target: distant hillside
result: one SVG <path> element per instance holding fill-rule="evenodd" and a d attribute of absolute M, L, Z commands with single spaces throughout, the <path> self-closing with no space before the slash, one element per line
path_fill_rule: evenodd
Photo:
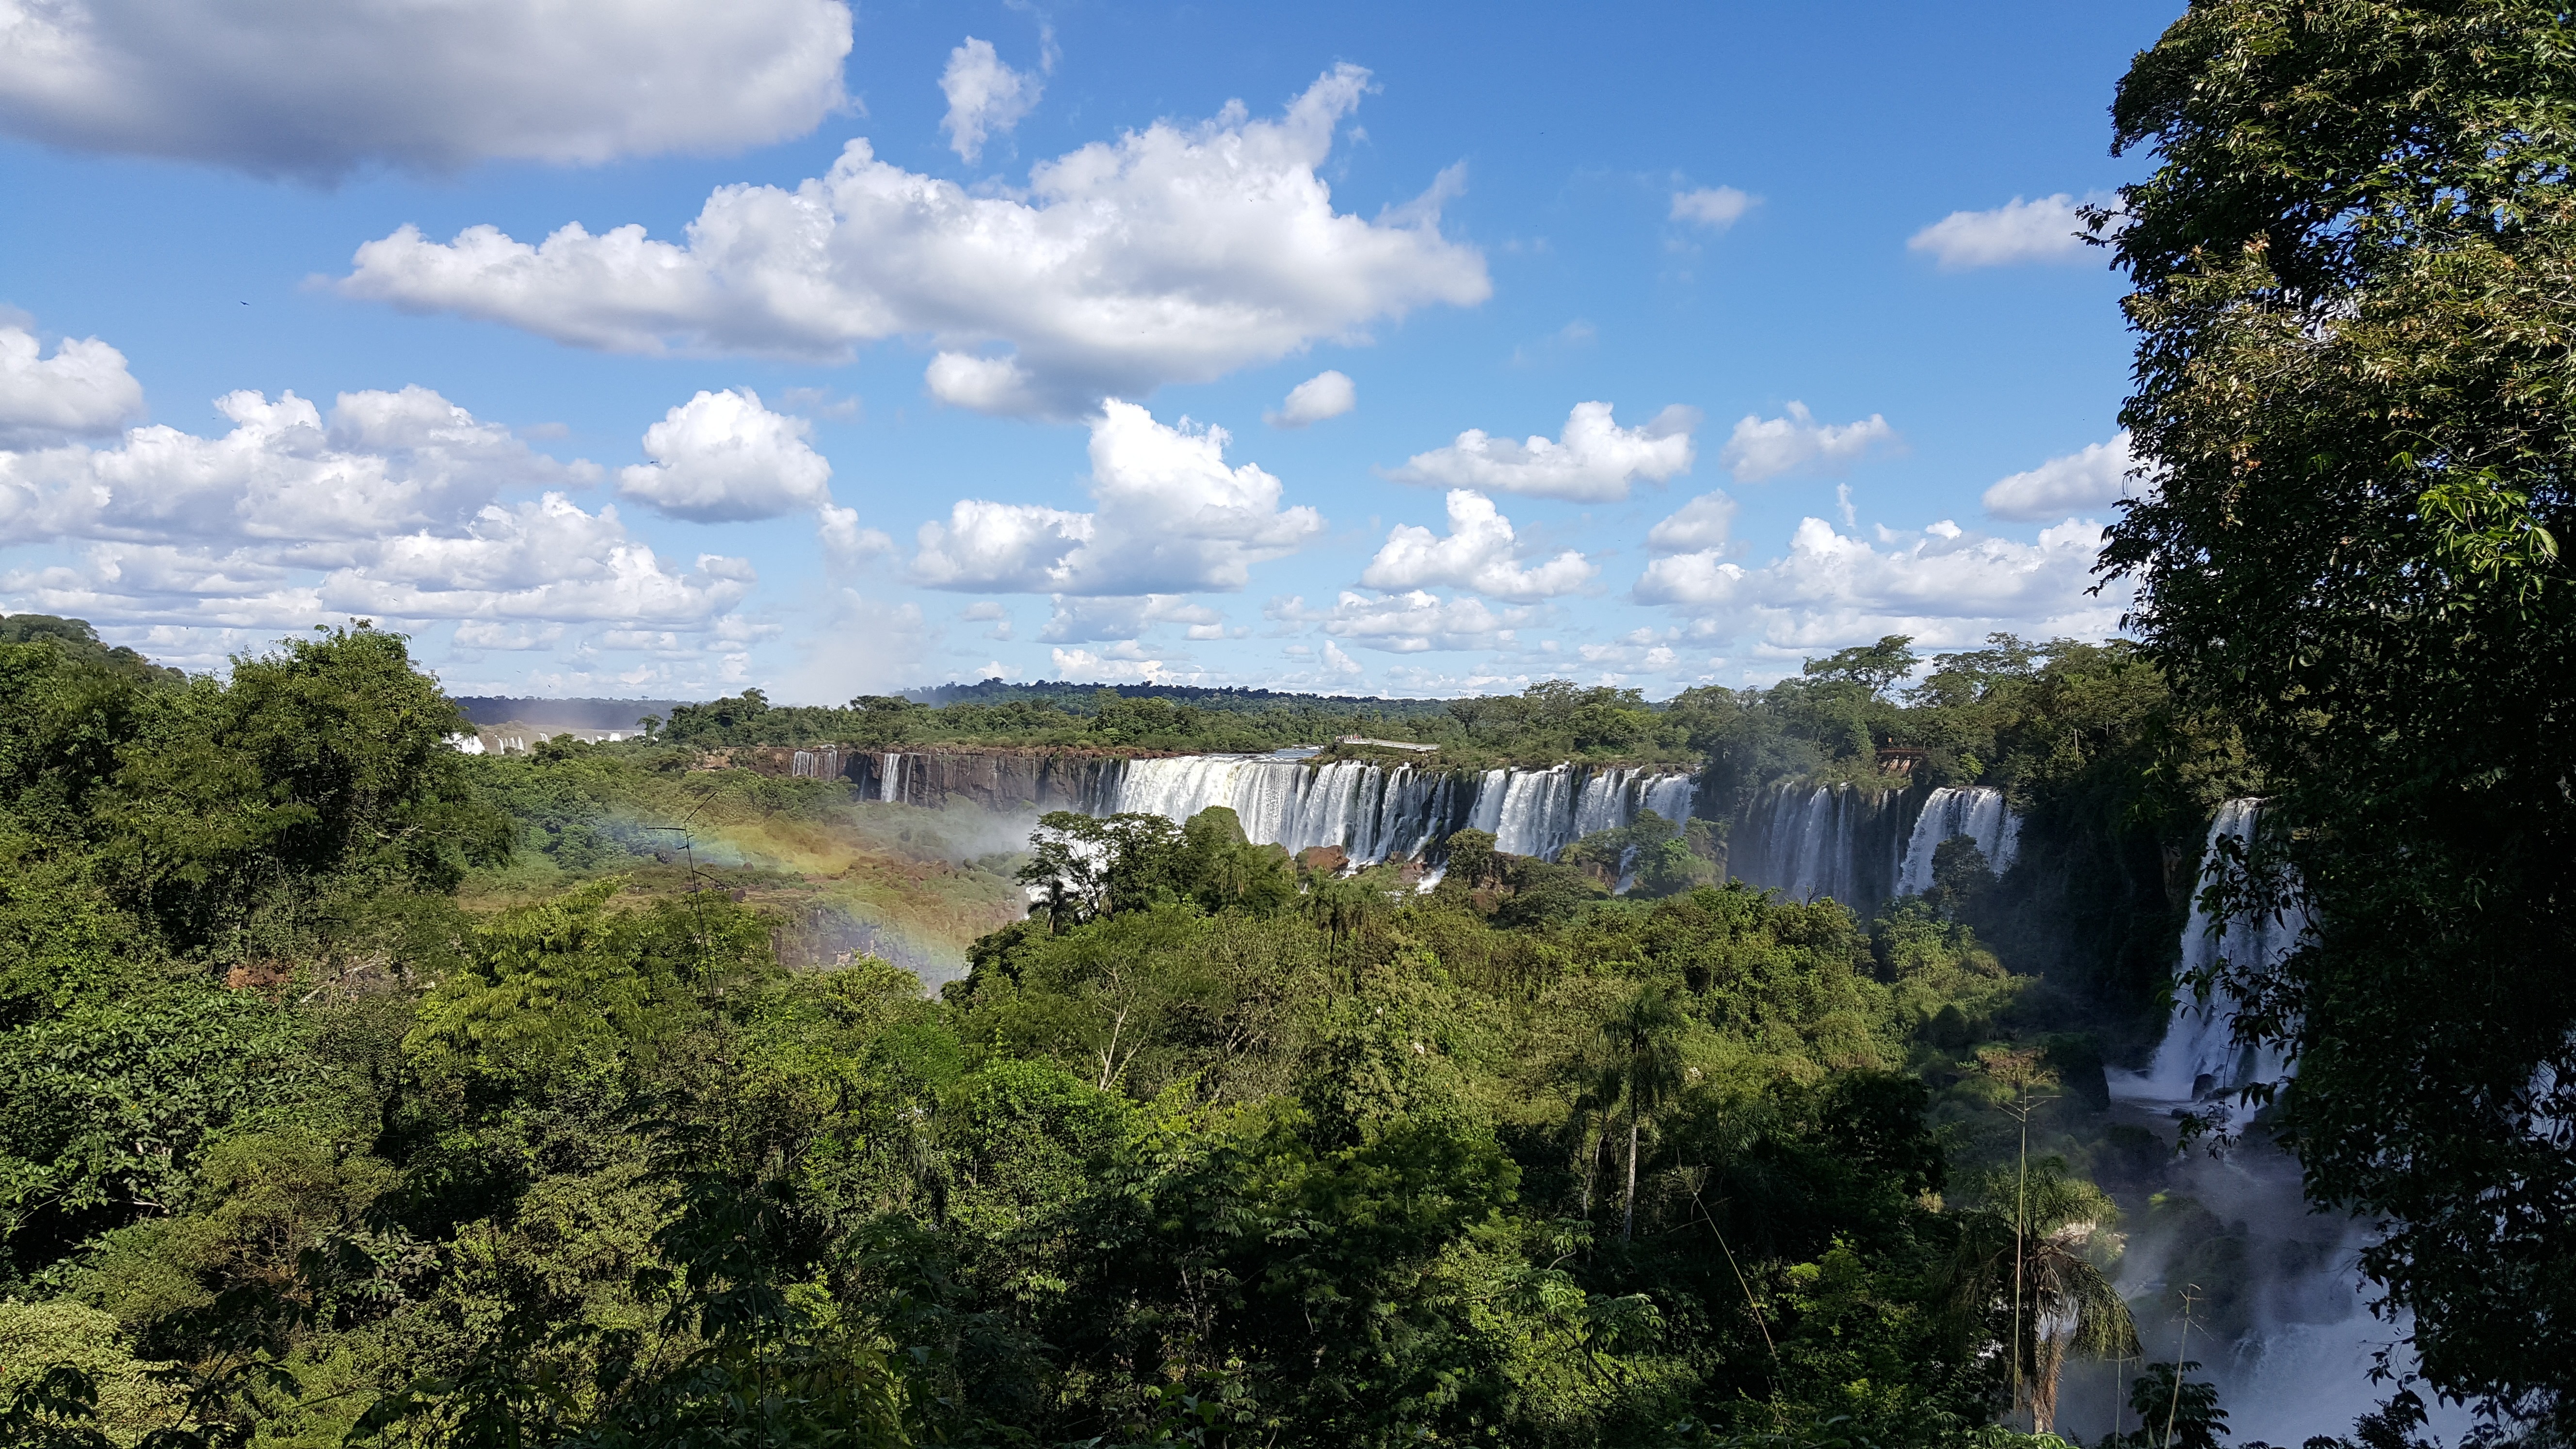
<path fill-rule="evenodd" d="M 487 726 L 510 723 L 557 729 L 632 729 L 640 717 L 647 715 L 668 719 L 673 708 L 688 701 L 643 699 L 510 697 L 504 696 L 455 696 L 455 701 L 474 724 Z"/>
<path fill-rule="evenodd" d="M 1155 684 L 1108 684 L 1047 681 L 1021 684 L 994 678 L 974 684 L 951 684 L 906 690 L 901 697 L 929 705 L 1035 703 L 1086 717 L 1096 713 L 1098 693 L 1105 690 L 1127 699 L 1156 699 L 1221 713 L 1252 714 L 1278 710 L 1315 710 L 1338 714 L 1368 712 L 1389 719 L 1444 716 L 1446 701 L 1312 694 L 1252 688 L 1224 688 Z M 507 723 L 566 729 L 630 729 L 643 714 L 669 719 L 674 708 L 700 700 L 455 696 L 472 723 L 486 726 Z"/>
<path fill-rule="evenodd" d="M 1448 702 L 1437 699 L 1363 697 L 1273 691 L 1265 689 L 1154 684 L 1103 684 L 1054 681 L 1014 684 L 995 677 L 973 684 L 951 684 L 906 691 L 903 697 L 934 706 L 962 703 L 992 705 L 1023 701 L 1049 705 L 1075 713 L 1092 714 L 1098 692 L 1106 690 L 1124 698 L 1160 699 L 1205 710 L 1245 713 L 1304 708 L 1341 712 L 1367 709 L 1382 716 L 1401 718 L 1445 715 Z"/>

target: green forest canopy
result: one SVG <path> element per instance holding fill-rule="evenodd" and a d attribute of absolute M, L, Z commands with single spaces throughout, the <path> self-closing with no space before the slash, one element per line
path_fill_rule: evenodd
<path fill-rule="evenodd" d="M 443 746 L 457 715 L 393 636 L 361 626 L 238 660 L 226 684 L 37 639 L 0 651 L 0 1176 L 5 1183 L 7 1422 L 29 1442 L 516 1443 L 1397 1444 L 2000 1443 L 2045 1420 L 2062 1351 L 2027 1242 L 2086 1242 L 2099 1216 L 2016 1223 L 2014 1203 L 2081 1203 L 2112 1145 L 2081 1127 L 2103 1060 L 2096 1008 L 2114 977 L 2012 974 L 1974 925 L 2005 888 L 1973 862 L 1874 919 L 1725 885 L 1687 848 L 1634 899 L 1605 895 L 1601 846 L 1551 866 L 1460 839 L 1440 889 L 1418 896 L 1384 873 L 1312 877 L 1215 810 L 1192 821 L 1050 819 L 1106 850 L 1021 856 L 1031 881 L 1086 863 L 1046 909 L 977 943 L 971 974 L 936 997 L 879 960 L 788 972 L 746 865 L 663 866 L 605 836 L 571 833 L 559 777 L 595 794 L 693 778 L 801 820 L 855 807 L 830 783 L 746 778 L 670 741 L 472 759 Z M 1854 768 L 1882 726 L 1927 742 L 1944 770 L 1996 779 L 2109 854 L 2158 848 L 2133 822 L 2223 787 L 2225 750 L 2196 744 L 2125 649 L 2007 644 L 1941 662 L 1902 700 L 1828 665 L 1776 689 L 1670 708 L 1748 788 L 1763 770 Z M 2010 1202 L 1996 1196 L 2014 1093 L 2036 1077 L 2068 1085 Z M 2031 932 L 2100 967 L 2100 919 Z M 2171 936 L 2171 901 L 2156 887 L 2128 928 Z M 2049 1293 L 2082 1293 L 2084 1250 L 2060 1260 Z"/>

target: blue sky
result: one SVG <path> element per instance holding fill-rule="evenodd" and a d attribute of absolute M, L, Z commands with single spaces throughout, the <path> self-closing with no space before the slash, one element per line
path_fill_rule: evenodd
<path fill-rule="evenodd" d="M 108 637 L 198 669 L 312 624 L 366 616 L 409 633 L 455 691 L 699 695 L 757 685 L 799 702 L 988 674 L 1450 695 L 1558 676 L 1645 689 L 1767 682 L 1809 654 L 1902 631 L 1933 645 L 2112 630 L 2121 596 L 2086 594 L 2095 539 L 2122 488 L 2127 343 L 2102 257 L 2067 244 L 2066 206 L 2138 174 L 2107 152 L 2106 104 L 2126 60 L 2177 13 L 2175 5 L 1308 7 L 564 3 L 219 7 L 209 0 L 80 0 L 0 34 L 0 609 L 85 615 Z"/>

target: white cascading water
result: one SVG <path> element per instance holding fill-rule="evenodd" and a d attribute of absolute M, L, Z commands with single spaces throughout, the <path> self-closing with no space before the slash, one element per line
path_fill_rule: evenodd
<path fill-rule="evenodd" d="M 1501 768 L 1484 772 L 1480 777 L 1469 813 L 1468 827 L 1499 835 L 1507 782 L 1510 772 Z"/>
<path fill-rule="evenodd" d="M 2171 1159 L 2143 1192 L 2199 1203 L 2243 1241 L 2235 1290 L 2247 1307 L 2245 1329 L 2215 1345 L 2195 1336 L 2188 1351 L 2218 1387 L 2235 1434 L 2282 1444 L 2344 1431 L 2385 1392 L 2370 1377 L 2378 1350 L 2407 1336 L 2407 1319 L 2375 1317 L 2356 1259 L 2373 1236 L 2368 1223 L 2317 1211 L 2304 1199 L 2298 1160 L 2265 1134 L 2233 1093 L 2252 1082 L 2281 1080 L 2295 1071 L 2276 1049 L 2236 1043 L 2234 1007 L 2222 993 L 2204 1002 L 2186 986 L 2146 1071 L 2108 1073 L 2114 1116 L 2170 1134 L 2175 1116 L 2219 1105 L 2242 1137 L 2219 1152 L 2190 1148 Z M 2181 949 L 2179 980 L 2218 965 L 2265 970 L 2286 958 L 2310 927 L 2293 878 L 2278 909 L 2249 909 L 2214 921 L 2198 895 L 2224 866 L 2223 840 L 2250 846 L 2261 822 L 2261 800 L 2225 801 L 2207 833 Z M 2151 1214 L 2133 1233 L 2115 1285 L 2134 1305 L 2166 1291 L 2197 1240 L 2154 1225 Z M 2141 1316 L 2150 1357 L 2168 1357 L 2180 1347 L 2178 1325 Z M 2455 1441 L 2470 1425 L 2464 1406 L 2429 1404 L 2434 1433 Z M 2096 1366 L 2061 1399 L 2066 1404 L 2118 1397 Z M 2090 1433 L 2134 1423 L 2079 1413 L 2063 1416 L 2060 1425 Z M 2413 1361 L 2400 1341 L 2394 1366 L 2407 1370 Z"/>
<path fill-rule="evenodd" d="M 1773 874 L 1791 899 L 1810 900 L 1825 897 L 1853 901 L 1860 893 L 1856 887 L 1849 812 L 1844 792 L 1820 787 L 1803 795 L 1784 791 L 1775 805 L 1771 823 Z"/>
<path fill-rule="evenodd" d="M 1552 858 L 1585 834 L 1626 827 L 1646 807 L 1677 823 L 1688 818 L 1694 786 L 1690 776 L 1628 767 L 1602 769 L 1566 764 L 1547 769 L 1497 769 L 1470 780 L 1442 772 L 1344 759 L 1316 766 L 1292 755 L 1204 755 L 1127 761 L 1096 808 L 1099 813 L 1154 813 L 1179 822 L 1215 805 L 1234 809 L 1250 841 L 1298 850 L 1337 845 L 1362 864 L 1421 855 L 1460 828 L 1492 832 L 1500 852 Z"/>
<path fill-rule="evenodd" d="M 1545 771 L 1506 771 L 1501 805 L 1495 830 L 1497 851 L 1516 855 L 1552 857 L 1570 841 L 1574 790 L 1572 767 L 1562 764 Z"/>
<path fill-rule="evenodd" d="M 1851 784 L 1813 785 L 1791 783 L 1769 786 L 1749 802 L 1737 823 L 1730 855 L 1730 873 L 1747 884 L 1780 891 L 1791 900 L 1833 899 L 1866 914 L 1894 893 L 1893 880 L 1902 857 L 1905 794 L 1898 790 L 1865 790 Z"/>
<path fill-rule="evenodd" d="M 898 753 L 889 753 L 884 756 L 880 771 L 880 801 L 900 803 L 904 801 L 904 756 Z"/>
<path fill-rule="evenodd" d="M 2204 1001 L 2183 985 L 2165 1035 L 2145 1072 L 2120 1085 L 2142 1100 L 2176 1103 L 2232 1092 L 2251 1083 L 2278 1079 L 2287 1067 L 2275 1049 L 2243 1047 L 2234 1040 L 2235 1013 L 2223 993 Z M 2208 832 L 2181 950 L 2180 980 L 2185 982 L 2223 962 L 2237 969 L 2268 969 L 2287 957 L 2308 929 L 2308 916 L 2294 896 L 2277 910 L 2252 910 L 2213 923 L 2200 896 L 2222 866 L 2221 841 L 2232 840 L 2241 848 L 2251 845 L 2260 820 L 2261 802 L 2252 798 L 2225 801 Z"/>
<path fill-rule="evenodd" d="M 1932 862 L 1939 845 L 1956 834 L 1972 838 L 1998 875 L 2010 869 L 2018 857 L 2021 816 L 2009 809 L 2001 793 L 1988 787 L 1941 787 L 1919 798 L 1902 788 L 1871 789 L 1851 783 L 1815 785 L 1794 782 L 1771 785 L 1755 795 L 1736 822 L 1729 871 L 1748 884 L 1779 891 L 1792 900 L 1834 899 L 1865 917 L 1893 896 L 1920 893 L 1932 884 Z"/>
<path fill-rule="evenodd" d="M 1691 818 L 1696 790 L 1696 781 L 1688 774 L 1663 774 L 1648 779 L 1644 789 L 1644 806 L 1668 822 L 1681 823 Z"/>
<path fill-rule="evenodd" d="M 1994 874 L 2003 875 L 2017 858 L 2021 817 L 2009 809 L 2001 792 L 1988 787 L 1938 787 L 1929 794 L 1910 834 L 1898 873 L 1896 890 L 1899 895 L 1922 894 L 1934 885 L 1933 869 L 1937 847 L 1954 837 L 1964 836 L 1973 841 Z"/>

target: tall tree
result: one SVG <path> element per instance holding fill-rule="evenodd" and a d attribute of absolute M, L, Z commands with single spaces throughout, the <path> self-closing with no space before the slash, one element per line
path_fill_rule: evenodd
<path fill-rule="evenodd" d="M 1974 1188 L 1989 1210 L 1970 1221 L 1960 1240 L 1955 1282 L 1961 1305 L 1979 1316 L 1993 1318 L 2008 1295 L 2012 1304 L 2010 1348 L 2015 1355 L 2014 1390 L 2035 1434 L 2052 1433 L 2062 1372 L 2070 1353 L 2092 1357 L 2137 1355 L 2140 1348 L 2131 1312 L 2108 1277 L 2088 1256 L 2097 1235 L 2117 1225 L 2118 1210 L 2096 1185 L 2065 1176 L 2062 1162 L 2051 1157 L 2030 1168 L 1980 1173 Z"/>
<path fill-rule="evenodd" d="M 1679 1088 L 1685 1078 L 1680 1045 L 1689 1021 L 1661 987 L 1647 984 L 1624 1002 L 1604 1021 L 1600 1031 L 1607 1052 L 1617 1108 L 1625 1118 L 1627 1134 L 1621 1240 L 1633 1238 L 1642 1120 L 1659 1111 Z"/>
<path fill-rule="evenodd" d="M 2111 531 L 2105 567 L 2138 583 L 2133 621 L 2183 697 L 2236 725 L 2280 793 L 2258 851 L 2294 865 L 2316 916 L 2315 934 L 2285 965 L 2231 961 L 2219 984 L 2241 1000 L 2240 1027 L 2293 1050 L 2297 1084 L 2283 1102 L 2313 1197 L 2390 1223 L 2364 1265 L 2413 1320 L 2424 1373 L 2437 1386 L 2547 1416 L 2576 1409 L 2576 989 L 2576 811 L 2566 766 L 2576 742 L 2576 597 L 2560 547 L 2576 497 L 2576 26 L 2565 7 L 2529 0 L 2219 0 L 2195 4 L 2128 71 L 2113 106 L 2117 150 L 2151 149 L 2158 168 L 2092 219 L 2135 286 L 2125 305 L 2138 334 L 2136 390 L 2124 410 L 2146 493 Z M 2262 906 L 2261 869 L 2238 873 L 2238 903 Z"/>

